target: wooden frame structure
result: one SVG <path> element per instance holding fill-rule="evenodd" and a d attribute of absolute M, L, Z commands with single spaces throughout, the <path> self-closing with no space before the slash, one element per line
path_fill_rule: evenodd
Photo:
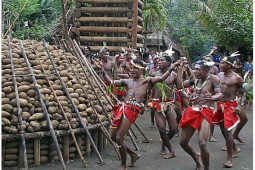
<path fill-rule="evenodd" d="M 78 35 L 80 35 L 80 46 L 90 46 L 93 52 L 98 52 L 102 47 L 104 42 L 106 42 L 107 46 L 111 52 L 116 52 L 121 51 L 122 47 L 126 48 L 129 47 L 135 49 L 139 48 L 143 48 L 143 25 L 142 10 L 144 6 L 143 0 L 76 0 L 75 21 L 75 25 Z"/>

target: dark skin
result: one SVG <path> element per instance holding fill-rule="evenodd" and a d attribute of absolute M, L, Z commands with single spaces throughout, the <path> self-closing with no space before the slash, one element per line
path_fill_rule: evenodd
<path fill-rule="evenodd" d="M 109 52 L 106 52 L 102 53 L 101 57 L 104 69 L 111 78 L 114 79 L 114 73 L 112 69 L 116 67 L 115 66 L 114 62 L 112 62 L 112 61 L 108 59 L 109 55 Z"/>
<path fill-rule="evenodd" d="M 212 142 L 217 142 L 217 141 L 213 136 L 214 128 L 214 124 L 212 123 L 210 127 L 210 134 L 209 141 Z M 209 72 L 210 74 L 217 75 L 218 73 L 218 68 L 215 66 L 211 66 Z M 212 60 L 212 58 L 208 56 L 209 57 L 205 57 L 204 60 L 211 62 Z M 216 107 L 215 105 L 214 107 Z"/>
<path fill-rule="evenodd" d="M 176 114 L 174 110 L 173 112 L 168 106 L 167 109 L 163 114 L 161 111 L 157 111 L 155 115 L 156 123 L 163 143 L 168 149 L 170 153 L 169 155 L 165 155 L 164 158 L 167 159 L 172 158 L 176 156 L 176 154 L 171 145 L 170 141 L 175 134 L 177 130 Z M 173 95 L 172 91 L 174 86 L 175 83 L 176 85 L 177 74 L 173 72 L 163 81 L 167 86 L 171 89 L 169 89 L 165 91 L 166 95 L 166 101 L 173 101 L 174 96 Z M 166 61 L 165 57 L 161 57 L 159 60 L 158 64 L 159 70 L 160 71 L 156 72 L 156 76 L 160 76 L 164 74 L 167 70 L 170 64 L 170 62 Z M 162 95 L 158 88 L 155 88 L 155 94 L 154 98 L 157 99 L 161 99 Z M 166 122 L 167 120 L 169 127 L 169 131 L 167 135 L 166 131 Z M 161 153 L 164 154 L 164 150 L 162 150 Z M 163 146 L 162 149 L 164 148 Z"/>
<path fill-rule="evenodd" d="M 241 96 L 241 101 L 245 101 L 246 95 L 242 87 L 242 86 L 244 82 L 242 78 L 237 74 L 234 72 L 232 67 L 229 63 L 222 61 L 220 65 L 220 67 L 222 71 L 218 76 L 220 80 L 220 82 L 222 86 L 222 92 L 223 94 L 222 101 L 230 101 L 235 99 L 238 92 Z M 224 122 L 220 122 L 220 127 L 223 135 L 226 141 L 227 151 L 228 152 L 227 156 L 227 160 L 224 164 L 225 167 L 232 167 L 232 156 L 235 156 L 241 150 L 235 144 L 233 140 L 234 138 L 238 140 L 239 139 L 238 134 L 244 125 L 247 121 L 246 113 L 244 116 L 244 106 L 241 106 L 239 101 L 237 106 L 234 110 L 235 114 L 236 114 L 240 117 L 240 121 L 236 129 L 237 133 L 233 133 L 236 135 L 232 135 L 232 130 L 228 131 L 224 126 Z"/>
<path fill-rule="evenodd" d="M 209 75 L 209 69 L 201 65 L 196 64 L 194 73 L 195 75 L 194 79 L 198 79 L 198 80 L 195 97 L 193 95 L 190 99 L 193 105 L 194 106 L 201 107 L 202 105 L 206 105 L 210 107 L 212 107 L 215 101 L 217 101 L 222 97 L 221 90 L 220 88 L 213 88 L 213 85 L 219 85 L 219 79 L 217 76 L 211 75 L 208 79 Z M 205 170 L 209 170 L 209 152 L 207 147 L 207 143 L 209 136 L 210 130 L 210 126 L 207 120 L 205 119 L 204 119 L 201 124 L 200 129 L 198 129 L 198 133 L 199 145 L 201 152 L 201 156 L 204 167 Z M 199 160 L 200 155 L 196 153 L 192 147 L 189 143 L 190 138 L 192 137 L 196 129 L 192 128 L 191 126 L 187 125 L 182 130 L 180 140 L 179 142 L 182 148 L 193 158 L 196 163 L 196 170 L 201 169 L 201 164 Z M 177 73 L 177 77 L 178 88 L 182 88 L 182 74 L 180 74 L 178 70 Z M 187 80 L 183 82 L 183 87 L 186 88 L 190 86 L 192 86 L 191 85 L 188 80 Z M 204 87 L 201 89 L 202 85 L 206 80 L 208 78 L 206 83 Z"/>
<path fill-rule="evenodd" d="M 135 101 L 140 104 L 144 101 L 144 97 L 146 96 L 147 90 L 151 84 L 155 84 L 155 83 L 164 81 L 169 75 L 170 73 L 168 70 L 166 73 L 159 77 L 152 77 L 144 78 L 142 74 L 143 73 L 143 69 L 138 68 L 132 65 L 130 65 L 130 74 L 131 78 L 129 79 L 116 80 L 113 82 L 107 74 L 104 75 L 104 79 L 105 79 L 107 83 L 112 84 L 111 83 L 116 86 L 119 87 L 123 84 L 128 87 L 128 92 L 125 98 L 125 101 Z M 118 127 L 113 129 L 112 131 L 111 138 L 120 146 L 121 162 L 121 168 L 119 169 L 123 170 L 127 169 L 126 162 L 126 154 L 129 153 L 131 157 L 131 165 L 129 166 L 134 166 L 135 162 L 140 158 L 140 155 L 132 151 L 125 143 L 124 138 L 125 136 L 132 124 L 128 119 L 123 117 Z M 102 63 L 100 63 L 96 62 L 97 66 L 102 69 Z M 144 111 L 144 107 L 142 107 L 140 113 L 142 114 Z"/>

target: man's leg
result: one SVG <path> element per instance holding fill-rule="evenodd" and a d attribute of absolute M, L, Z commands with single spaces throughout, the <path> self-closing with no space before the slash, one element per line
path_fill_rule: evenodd
<path fill-rule="evenodd" d="M 212 123 L 210 127 L 210 134 L 209 141 L 212 142 L 217 142 L 217 141 L 213 136 L 214 129 L 215 125 Z"/>
<path fill-rule="evenodd" d="M 120 146 L 121 163 L 121 169 L 125 170 L 126 168 L 126 156 L 127 150 L 131 150 L 125 145 L 124 138 L 130 127 L 132 125 L 130 121 L 126 118 L 122 118 L 121 122 L 120 123 L 119 128 L 116 135 L 116 141 L 118 145 L 119 146 Z"/>
<path fill-rule="evenodd" d="M 232 166 L 232 156 L 233 142 L 233 138 L 232 131 L 233 130 L 229 131 L 226 129 L 225 129 L 224 125 L 224 121 L 223 121 L 219 123 L 221 124 L 220 125 L 221 131 L 226 141 L 227 151 L 227 160 L 223 165 L 226 167 L 231 168 Z"/>
<path fill-rule="evenodd" d="M 244 108 L 243 106 L 239 115 L 238 113 L 238 115 L 240 119 L 240 121 L 237 126 L 233 134 L 233 138 L 237 140 L 241 143 L 244 143 L 244 140 L 239 137 L 239 134 L 241 130 L 247 122 L 248 121 L 245 109 Z"/>
<path fill-rule="evenodd" d="M 199 141 L 199 145 L 201 152 L 201 156 L 204 166 L 204 170 L 209 170 L 209 152 L 207 147 L 207 143 L 209 136 L 210 130 L 210 126 L 207 120 L 205 119 L 203 120 L 198 133 Z"/>
<path fill-rule="evenodd" d="M 151 108 L 150 117 L 151 115 L 151 127 L 155 127 L 154 116 L 155 118 L 155 109 L 153 108 Z"/>
<path fill-rule="evenodd" d="M 173 150 L 171 145 L 169 141 L 169 139 L 166 132 L 166 119 L 164 115 L 162 113 L 158 112 L 155 115 L 156 124 L 158 128 L 162 141 L 162 147 L 161 154 L 164 154 L 164 146 L 166 146 L 169 150 L 171 154 Z"/>
<path fill-rule="evenodd" d="M 195 152 L 189 143 L 188 143 L 193 134 L 194 134 L 195 130 L 196 129 L 194 129 L 188 125 L 182 129 L 179 143 L 184 150 L 185 151 L 191 156 L 196 163 L 196 169 L 200 169 L 202 165 L 201 164 L 199 160 L 200 156 L 197 154 Z"/>

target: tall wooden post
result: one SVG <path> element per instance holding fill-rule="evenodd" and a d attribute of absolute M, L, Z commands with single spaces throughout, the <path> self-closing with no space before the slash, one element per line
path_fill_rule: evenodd
<path fill-rule="evenodd" d="M 132 32 L 133 30 L 132 35 L 132 47 L 133 49 L 137 49 L 137 33 L 138 17 L 138 0 L 134 0 L 133 11 L 133 28 Z"/>
<path fill-rule="evenodd" d="M 62 0 L 62 5 L 63 19 L 63 24 L 62 31 L 63 29 L 62 33 L 63 31 L 63 37 L 62 35 L 63 39 L 65 39 L 67 42 L 69 40 L 68 36 L 67 25 L 67 21 L 66 17 L 67 11 L 67 0 Z"/>

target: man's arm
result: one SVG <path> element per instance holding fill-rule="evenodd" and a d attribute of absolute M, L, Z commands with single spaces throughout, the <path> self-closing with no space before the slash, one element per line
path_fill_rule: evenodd
<path fill-rule="evenodd" d="M 238 103 L 239 106 L 243 106 L 246 99 L 246 93 L 243 87 L 244 81 L 243 79 L 239 77 L 238 80 L 238 95 L 239 93 L 241 97 Z"/>
<path fill-rule="evenodd" d="M 171 65 L 167 71 L 161 76 L 157 76 L 152 78 L 149 78 L 150 83 L 154 84 L 158 82 L 163 82 L 171 73 L 175 68 L 177 66 L 181 63 L 180 62 L 181 61 L 176 62 L 172 65 Z"/>
<path fill-rule="evenodd" d="M 222 92 L 221 94 L 221 90 L 220 79 L 216 76 L 212 75 L 212 78 L 211 78 L 213 86 L 214 94 L 211 99 L 213 101 L 219 101 L 223 96 Z"/>
<path fill-rule="evenodd" d="M 177 89 L 181 89 L 189 87 L 193 85 L 194 85 L 194 77 L 191 79 L 183 81 L 183 74 L 182 72 L 183 64 L 179 64 L 181 65 L 177 68 Z"/>

